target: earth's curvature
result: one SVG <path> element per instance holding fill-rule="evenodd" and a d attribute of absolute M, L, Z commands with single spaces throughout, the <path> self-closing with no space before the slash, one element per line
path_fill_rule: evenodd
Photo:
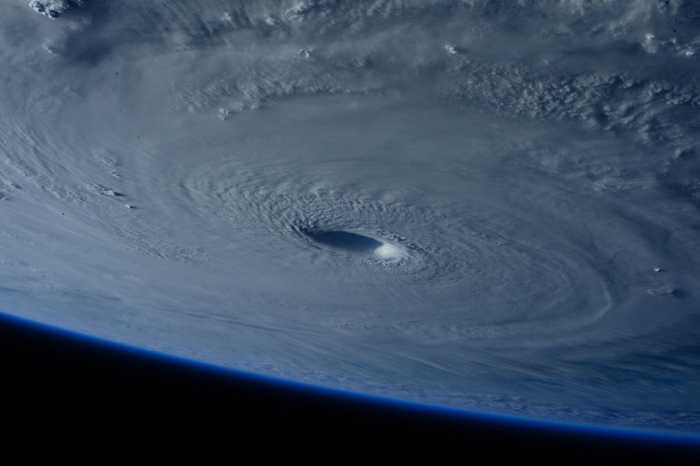
<path fill-rule="evenodd" d="M 0 11 L 0 310 L 89 334 L 217 364 L 298 381 L 457 408 L 581 422 L 690 431 L 700 431 L 700 4 L 692 0 L 82 0 L 3 0 Z"/>

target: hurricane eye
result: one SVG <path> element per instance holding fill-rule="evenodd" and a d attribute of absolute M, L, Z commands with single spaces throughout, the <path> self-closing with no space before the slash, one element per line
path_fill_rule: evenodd
<path fill-rule="evenodd" d="M 353 253 L 373 253 L 384 245 L 381 241 L 365 235 L 353 232 L 340 230 L 321 230 L 317 231 L 309 231 L 305 233 L 311 240 L 321 245 Z"/>

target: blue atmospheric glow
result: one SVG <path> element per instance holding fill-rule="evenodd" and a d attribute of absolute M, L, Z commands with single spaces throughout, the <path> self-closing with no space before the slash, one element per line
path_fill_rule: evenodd
<path fill-rule="evenodd" d="M 700 435 L 692 433 L 651 430 L 632 428 L 622 428 L 576 423 L 570 423 L 532 418 L 463 410 L 443 406 L 431 405 L 319 386 L 224 367 L 128 345 L 38 322 L 4 313 L 0 313 L 0 325 L 3 321 L 29 329 L 52 334 L 68 341 L 87 343 L 95 348 L 162 362 L 168 364 L 215 375 L 251 381 L 289 390 L 332 398 L 340 402 L 345 401 L 371 405 L 379 409 L 383 407 L 400 409 L 420 415 L 435 416 L 452 420 L 474 421 L 499 425 L 504 427 L 533 429 L 543 432 L 553 432 L 594 437 L 604 437 L 608 439 L 656 443 L 662 445 L 700 447 Z"/>

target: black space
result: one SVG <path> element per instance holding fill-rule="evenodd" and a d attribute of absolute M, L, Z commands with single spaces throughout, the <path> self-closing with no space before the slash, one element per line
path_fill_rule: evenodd
<path fill-rule="evenodd" d="M 142 436 L 147 439 L 161 435 L 186 442 L 207 439 L 213 443 L 225 438 L 239 446 L 250 441 L 263 442 L 273 448 L 281 442 L 315 450 L 327 447 L 346 449 L 346 454 L 354 455 L 368 448 L 392 449 L 401 454 L 436 448 L 442 453 L 457 449 L 469 454 L 469 458 L 488 458 L 489 462 L 515 458 L 522 461 L 554 459 L 565 464 L 697 464 L 700 452 L 688 445 L 664 440 L 611 437 L 597 433 L 575 433 L 508 425 L 479 418 L 451 416 L 373 400 L 314 392 L 298 387 L 251 379 L 208 368 L 191 365 L 145 353 L 125 351 L 114 345 L 73 337 L 12 319 L 0 318 L 0 346 L 4 408 L 2 421 L 13 424 L 15 432 L 23 432 L 22 427 L 29 427 L 32 437 L 47 431 L 52 437 L 63 435 L 82 439 L 93 436 L 110 439 L 113 432 L 126 424 L 129 436 Z M 67 426 L 78 424 L 77 430 Z"/>

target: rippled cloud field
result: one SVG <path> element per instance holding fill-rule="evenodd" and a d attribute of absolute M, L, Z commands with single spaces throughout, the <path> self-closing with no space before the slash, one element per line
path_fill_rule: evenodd
<path fill-rule="evenodd" d="M 354 0 L 2 0 L 0 12 L 0 310 L 99 336 L 223 365 L 323 385 L 461 408 L 594 423 L 700 431 L 700 4 L 691 0 Z"/>

